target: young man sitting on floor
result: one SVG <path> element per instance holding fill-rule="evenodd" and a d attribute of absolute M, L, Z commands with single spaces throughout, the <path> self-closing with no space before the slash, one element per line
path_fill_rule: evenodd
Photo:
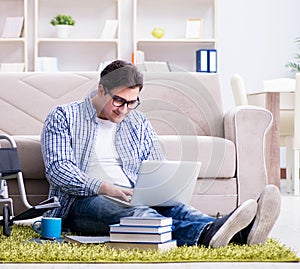
<path fill-rule="evenodd" d="M 279 214 L 280 208 L 280 194 L 278 189 L 272 185 L 267 186 L 257 201 L 250 199 L 243 203 L 230 214 L 221 218 L 215 218 L 204 214 L 189 205 L 181 204 L 171 207 L 125 207 L 108 199 L 104 195 L 118 197 L 128 201 L 128 196 L 132 195 L 132 190 L 120 187 L 115 184 L 129 187 L 133 187 L 136 181 L 141 162 L 145 160 L 160 160 L 164 157 L 159 145 L 157 136 L 150 123 L 144 115 L 136 109 L 140 103 L 139 94 L 143 86 L 143 79 L 142 75 L 133 64 L 121 60 L 117 60 L 108 65 L 101 73 L 98 89 L 84 100 L 56 107 L 48 116 L 45 122 L 41 138 L 42 144 L 42 151 L 46 169 L 46 176 L 50 184 L 50 196 L 57 196 L 61 204 L 60 208 L 51 211 L 49 215 L 63 218 L 63 226 L 68 228 L 75 232 L 91 235 L 102 234 L 109 234 L 109 225 L 119 223 L 120 218 L 129 216 L 142 217 L 164 216 L 172 217 L 174 228 L 172 234 L 178 245 L 202 245 L 214 247 L 226 246 L 230 241 L 242 244 L 264 244 Z"/>

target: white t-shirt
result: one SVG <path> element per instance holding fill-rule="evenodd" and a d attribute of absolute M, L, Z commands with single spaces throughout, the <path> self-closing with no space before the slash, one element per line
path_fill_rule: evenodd
<path fill-rule="evenodd" d="M 88 168 L 87 172 L 90 177 L 97 178 L 109 183 L 116 184 L 124 186 L 131 187 L 130 183 L 128 179 L 121 168 L 121 164 L 116 151 L 114 142 L 115 140 L 116 124 L 110 121 L 97 118 L 99 125 L 98 132 L 96 138 L 96 142 L 93 149 L 91 159 Z"/>

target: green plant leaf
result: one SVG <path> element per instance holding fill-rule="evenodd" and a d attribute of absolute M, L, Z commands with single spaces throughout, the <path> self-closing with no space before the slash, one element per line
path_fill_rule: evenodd
<path fill-rule="evenodd" d="M 71 16 L 63 14 L 60 14 L 56 15 L 53 19 L 52 18 L 50 22 L 53 26 L 60 25 L 69 25 L 73 26 L 75 25 L 75 21 Z"/>
<path fill-rule="evenodd" d="M 300 72 L 300 61 L 299 63 L 300 58 L 300 54 L 298 53 L 297 53 L 294 58 L 297 61 L 295 62 L 288 62 L 285 66 L 289 68 L 290 68 L 291 72 Z M 296 37 L 294 41 L 297 45 L 299 42 L 299 50 L 300 48 L 300 37 Z"/>

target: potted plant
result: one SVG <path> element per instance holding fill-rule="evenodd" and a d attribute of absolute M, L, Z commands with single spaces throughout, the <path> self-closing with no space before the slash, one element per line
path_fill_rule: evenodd
<path fill-rule="evenodd" d="M 57 14 L 50 22 L 51 24 L 56 27 L 57 35 L 58 38 L 65 38 L 69 37 L 72 27 L 74 27 L 75 23 L 75 21 L 71 16 L 63 14 Z"/>
<path fill-rule="evenodd" d="M 289 62 L 287 65 L 286 63 L 286 67 L 290 68 L 292 72 L 300 72 L 300 54 L 298 53 L 297 53 L 294 58 L 297 61 L 293 62 Z M 295 43 L 299 45 L 299 49 L 300 47 L 300 37 L 298 37 L 295 39 Z"/>

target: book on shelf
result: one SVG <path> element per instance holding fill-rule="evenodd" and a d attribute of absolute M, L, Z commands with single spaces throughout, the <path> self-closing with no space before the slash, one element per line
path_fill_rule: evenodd
<path fill-rule="evenodd" d="M 120 219 L 120 225 L 137 226 L 167 226 L 172 225 L 172 218 L 170 217 L 124 217 Z"/>
<path fill-rule="evenodd" d="M 101 244 L 109 242 L 109 236 L 87 236 L 69 235 L 65 235 L 65 240 L 66 242 L 84 244 Z"/>
<path fill-rule="evenodd" d="M 175 240 L 170 240 L 163 243 L 146 243 L 126 242 L 109 242 L 105 244 L 105 246 L 112 247 L 118 249 L 140 249 L 147 250 L 149 249 L 166 251 L 167 250 L 172 249 L 177 247 L 177 241 Z"/>
<path fill-rule="evenodd" d="M 142 233 L 151 234 L 155 233 L 159 234 L 172 231 L 172 226 L 130 226 L 126 225 L 114 224 L 115 225 L 110 225 L 110 232 L 121 233 Z"/>
<path fill-rule="evenodd" d="M 112 39 L 116 38 L 116 36 L 118 25 L 118 20 L 106 20 L 102 31 L 100 37 L 102 39 Z"/>
<path fill-rule="evenodd" d="M 132 56 L 132 63 L 137 64 L 144 64 L 145 59 L 145 55 L 144 51 L 140 50 L 138 50 L 134 53 L 133 51 Z"/>
<path fill-rule="evenodd" d="M 168 62 L 162 61 L 144 61 L 144 66 L 145 72 L 158 72 L 156 73 L 163 72 L 170 72 L 171 70 L 169 65 Z"/>
<path fill-rule="evenodd" d="M 134 53 L 133 51 L 132 56 L 132 63 L 134 63 L 137 67 L 140 70 L 138 71 L 144 72 L 146 71 L 144 63 L 145 61 L 145 55 L 144 51 L 138 50 Z"/>
<path fill-rule="evenodd" d="M 23 63 L 0 63 L 0 72 L 24 72 L 25 68 L 25 64 Z"/>
<path fill-rule="evenodd" d="M 216 73 L 217 71 L 217 50 L 215 49 L 201 49 L 196 51 L 196 70 L 197 72 L 201 72 Z"/>
<path fill-rule="evenodd" d="M 172 232 L 167 232 L 159 234 L 155 234 L 137 233 L 114 233 L 110 232 L 110 242 L 130 242 L 149 243 L 162 243 L 168 241 L 172 239 Z"/>
<path fill-rule="evenodd" d="M 21 37 L 23 33 L 24 17 L 7 17 L 5 21 L 3 31 L 1 37 L 4 38 L 17 38 Z"/>
<path fill-rule="evenodd" d="M 58 59 L 55 57 L 39 57 L 38 56 L 37 61 L 36 71 L 41 72 L 58 72 Z"/>

